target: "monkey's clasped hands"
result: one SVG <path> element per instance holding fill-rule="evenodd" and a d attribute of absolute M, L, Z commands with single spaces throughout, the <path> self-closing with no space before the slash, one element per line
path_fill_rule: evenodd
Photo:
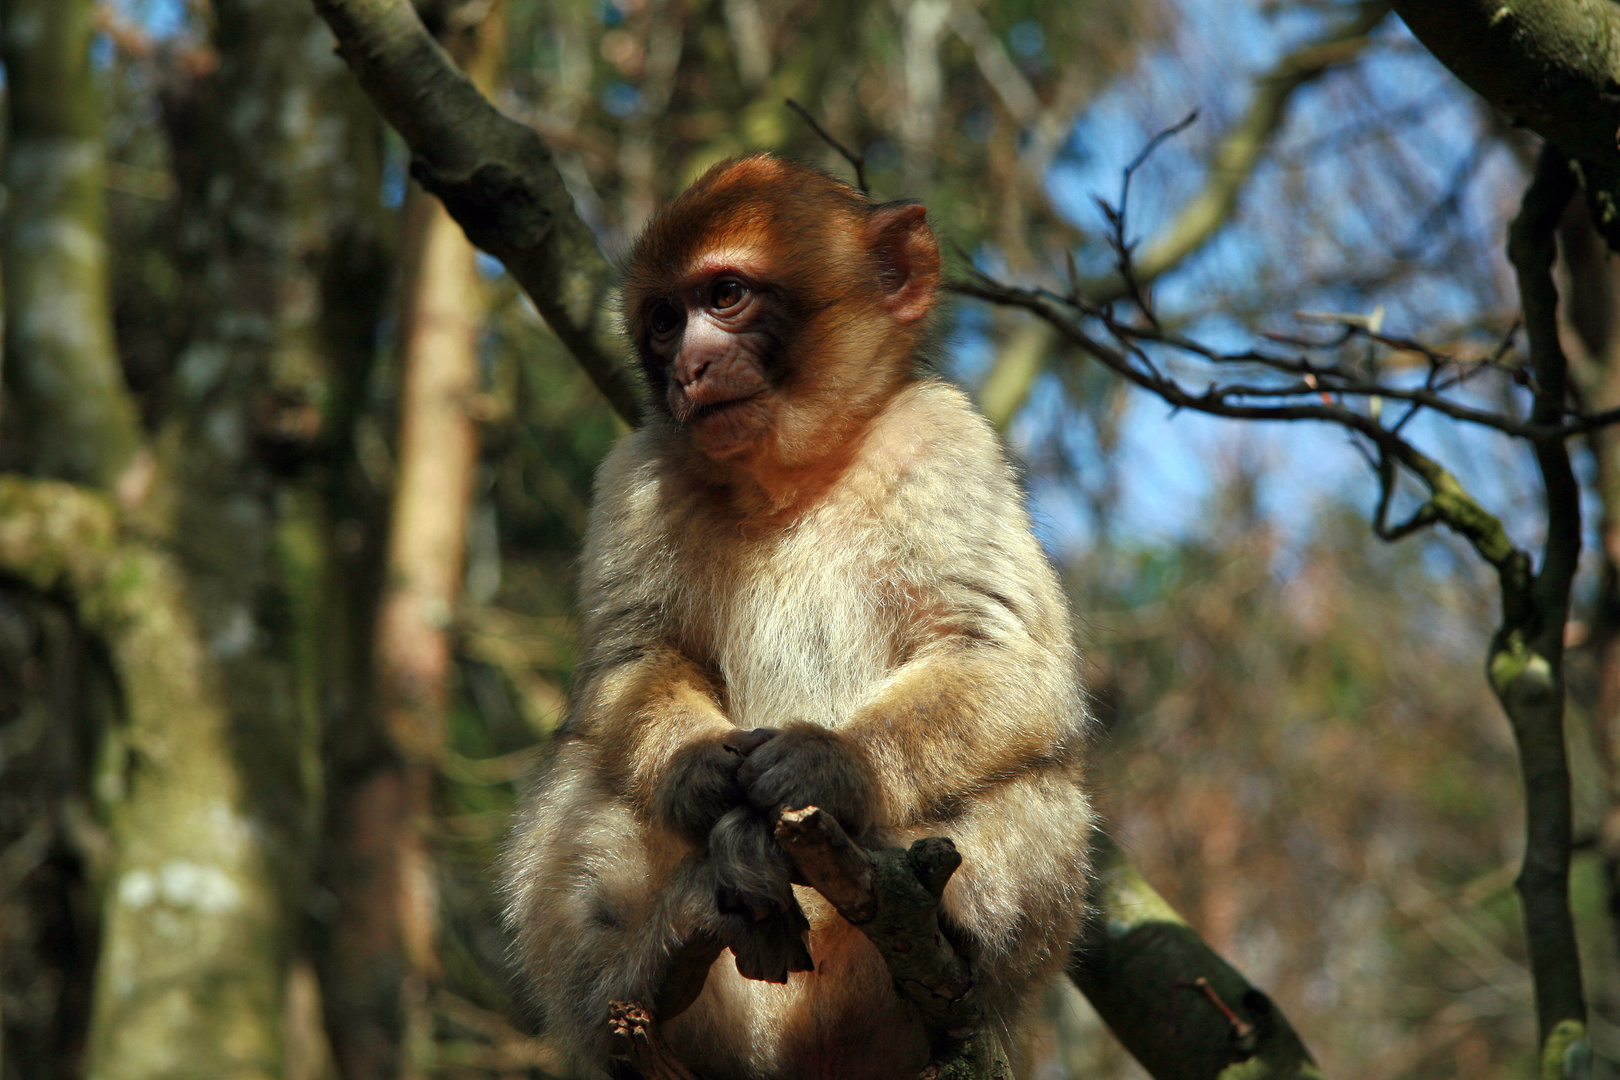
<path fill-rule="evenodd" d="M 814 805 L 833 815 L 852 837 L 858 839 L 871 827 L 876 790 L 863 757 L 839 734 L 804 724 L 783 729 L 769 728 L 741 729 L 714 740 L 698 741 L 685 749 L 659 789 L 657 809 L 665 822 L 705 849 L 715 881 L 715 900 L 724 942 L 734 953 L 739 972 L 749 978 L 782 984 L 791 972 L 814 969 L 806 941 L 808 923 L 791 890 L 795 870 L 773 835 L 779 812 Z"/>

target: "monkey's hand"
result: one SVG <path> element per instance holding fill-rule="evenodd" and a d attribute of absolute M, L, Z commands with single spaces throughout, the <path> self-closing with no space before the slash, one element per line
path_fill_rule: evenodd
<path fill-rule="evenodd" d="M 836 732 L 806 724 L 779 730 L 757 729 L 752 734 L 764 737 L 743 759 L 734 777 L 751 805 L 772 820 L 782 810 L 816 806 L 835 817 L 848 834 L 857 838 L 873 824 L 877 805 L 877 790 L 870 765 L 859 746 Z"/>
<path fill-rule="evenodd" d="M 748 754 L 770 736 L 757 731 L 736 731 L 721 738 L 699 739 L 678 752 L 657 788 L 654 797 L 654 813 L 695 844 L 702 844 L 720 817 L 733 808 L 747 804 L 747 798 L 737 780 L 738 769 Z"/>

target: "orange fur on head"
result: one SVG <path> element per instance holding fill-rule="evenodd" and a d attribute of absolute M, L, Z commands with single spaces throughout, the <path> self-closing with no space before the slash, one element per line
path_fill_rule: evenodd
<path fill-rule="evenodd" d="M 777 343 L 772 353 L 772 377 L 793 407 L 776 407 L 759 425 L 770 430 L 768 445 L 751 459 L 755 471 L 811 464 L 825 445 L 845 445 L 851 425 L 860 423 L 924 369 L 918 352 L 937 291 L 941 259 L 922 207 L 912 203 L 871 204 L 861 192 L 811 167 L 760 154 L 717 164 L 652 220 L 630 253 L 624 292 L 624 314 L 656 392 L 664 387 L 660 361 L 647 351 L 644 321 L 649 304 L 697 279 L 734 269 L 768 291 Z"/>

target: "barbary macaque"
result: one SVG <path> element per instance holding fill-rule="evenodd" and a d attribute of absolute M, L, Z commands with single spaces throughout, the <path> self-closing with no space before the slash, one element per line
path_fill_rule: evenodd
<path fill-rule="evenodd" d="M 965 958 L 991 1018 L 1010 1034 L 1065 959 L 1083 916 L 1091 813 L 1081 778 L 1087 723 L 1067 607 L 997 437 L 960 391 L 931 373 L 924 342 L 941 275 L 939 248 L 919 204 L 877 203 L 815 169 L 761 154 L 717 165 L 650 223 L 629 257 L 622 311 L 654 398 L 645 425 L 622 440 L 600 468 L 582 562 L 583 647 L 570 705 L 513 832 L 502 885 L 521 964 L 549 1031 L 585 1063 L 611 1068 L 610 1001 L 646 1002 L 671 1053 L 705 1080 L 914 1078 L 929 1058 L 923 1030 L 870 941 L 795 875 L 772 830 L 781 809 L 819 806 L 868 848 L 948 835 L 964 859 L 942 894 L 941 928 Z"/>

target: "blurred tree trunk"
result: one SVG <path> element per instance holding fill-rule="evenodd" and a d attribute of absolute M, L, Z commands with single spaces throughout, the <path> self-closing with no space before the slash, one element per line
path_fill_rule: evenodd
<path fill-rule="evenodd" d="M 390 515 L 384 580 L 375 629 L 374 687 L 378 726 L 372 757 L 334 798 L 336 823 L 332 883 L 341 905 L 328 980 L 334 996 L 332 1039 L 347 1080 L 420 1074 L 432 1049 L 429 991 L 442 972 L 437 954 L 438 880 L 428 840 L 443 753 L 453 656 L 450 629 L 463 581 L 467 521 L 478 454 L 478 435 L 471 410 L 479 382 L 479 333 L 484 313 L 473 248 L 440 202 L 412 183 L 406 196 L 401 309 L 400 396 L 394 494 Z M 494 80 L 502 45 L 498 14 L 458 24 L 468 6 L 450 5 L 440 35 L 458 61 L 487 92 Z"/>
<path fill-rule="evenodd" d="M 7 198 L 4 235 L 6 389 L 11 407 L 3 422 L 17 429 L 18 457 L 28 472 L 110 488 L 136 456 L 140 441 L 136 411 L 124 385 L 113 342 L 108 291 L 104 173 L 104 120 L 100 95 L 91 69 L 90 44 L 96 7 L 92 0 L 5 0 L 0 5 L 0 57 L 6 66 L 9 115 L 4 171 Z"/>
<path fill-rule="evenodd" d="M 1597 592 L 1589 610 L 1590 628 L 1579 701 L 1589 725 L 1571 725 L 1580 738 L 1592 737 L 1603 752 L 1603 766 L 1577 778 L 1576 811 L 1578 858 L 1600 859 L 1607 885 L 1608 933 L 1601 933 L 1585 919 L 1592 1005 L 1612 1023 L 1620 1022 L 1620 431 L 1604 427 L 1589 437 L 1601 514 L 1597 530 L 1601 560 Z M 1570 207 L 1560 228 L 1560 250 L 1568 277 L 1565 312 L 1583 406 L 1594 411 L 1620 407 L 1620 266 L 1591 224 L 1588 203 L 1578 199 Z M 1581 763 L 1586 757 L 1581 746 L 1572 748 L 1572 762 Z"/>
<path fill-rule="evenodd" d="M 102 102 L 91 74 L 90 45 L 95 7 L 89 0 L 6 0 L 0 4 L 0 60 L 6 65 L 8 110 L 3 172 L 7 200 L 0 232 L 0 267 L 5 283 L 5 414 L 0 416 L 0 443 L 9 466 L 110 488 L 138 457 L 140 434 L 113 345 L 108 288 Z M 5 802 L 29 806 L 30 821 L 0 830 L 7 872 L 0 891 L 8 954 L 0 958 L 0 996 L 29 1004 L 5 1010 L 4 1067 L 39 1077 L 73 1076 L 82 1053 L 95 943 L 95 870 L 78 840 L 93 831 L 83 783 L 92 735 L 112 713 L 102 670 L 87 654 L 85 636 L 61 607 L 9 585 L 1 599 L 11 632 L 0 678 L 13 677 L 1 715 L 16 718 L 6 731 Z"/>
<path fill-rule="evenodd" d="M 126 725 L 108 732 L 111 854 L 90 1034 L 89 1069 L 101 1076 L 173 1075 L 179 1066 L 247 1076 L 239 1064 L 272 1060 L 274 1044 L 263 1026 L 265 974 L 252 955 L 274 919 L 267 910 L 271 884 L 245 808 L 218 688 L 167 560 L 137 557 L 123 564 L 115 595 L 97 596 L 99 615 L 113 618 L 108 644 L 122 683 Z M 28 471 L 108 488 L 118 481 L 122 496 L 133 502 L 144 489 L 135 412 L 114 353 L 107 291 L 101 114 L 89 55 L 92 3 L 7 3 L 2 12 L 8 81 L 13 103 L 5 174 L 10 196 L 6 234 L 8 391 L 15 408 L 17 458 Z M 66 493 L 39 504 L 7 506 L 15 531 L 30 513 L 56 512 Z"/>
<path fill-rule="evenodd" d="M 164 538 L 174 560 L 147 571 L 164 603 L 150 605 L 151 638 L 115 654 L 130 716 L 117 777 L 127 788 L 111 800 L 114 849 L 87 1071 L 99 1077 L 319 1076 L 325 1070 L 313 983 L 299 954 L 322 787 L 320 752 L 321 676 L 331 596 L 333 505 L 375 321 L 381 263 L 376 258 L 377 128 L 333 77 L 342 73 L 311 13 L 300 6 L 216 3 L 215 66 L 197 65 L 190 83 L 171 88 L 165 103 L 180 191 L 180 242 L 189 275 L 190 329 L 157 443 L 157 476 L 138 516 L 143 527 Z"/>

